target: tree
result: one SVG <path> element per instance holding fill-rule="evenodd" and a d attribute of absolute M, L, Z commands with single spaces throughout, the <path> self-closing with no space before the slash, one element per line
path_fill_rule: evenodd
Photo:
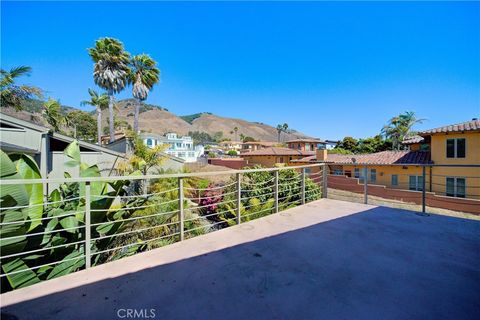
<path fill-rule="evenodd" d="M 73 136 L 76 138 L 87 141 L 95 141 L 97 134 L 97 122 L 93 116 L 89 113 L 84 111 L 78 110 L 73 110 L 66 115 L 68 125 L 74 128 L 74 132 Z"/>
<path fill-rule="evenodd" d="M 285 122 L 282 126 L 283 128 L 283 132 L 286 133 L 288 132 L 289 125 L 286 123 Z"/>
<path fill-rule="evenodd" d="M 349 136 L 345 137 L 344 137 L 342 141 L 335 147 L 335 149 L 340 148 L 338 149 L 343 149 L 351 152 L 354 153 L 357 151 L 358 142 L 359 141 L 354 138 Z"/>
<path fill-rule="evenodd" d="M 81 105 L 90 105 L 96 108 L 97 118 L 97 141 L 99 145 L 101 145 L 102 127 L 102 110 L 109 108 L 109 98 L 107 93 L 98 94 L 94 89 L 88 89 L 89 94 L 90 96 L 90 100 L 81 101 Z"/>
<path fill-rule="evenodd" d="M 115 141 L 114 122 L 114 115 L 113 104 L 114 94 L 120 92 L 125 88 L 130 70 L 128 65 L 130 61 L 130 54 L 124 50 L 124 46 L 119 40 L 107 37 L 96 40 L 94 47 L 87 50 L 94 63 L 94 69 L 93 73 L 94 81 L 98 86 L 107 91 L 109 98 L 109 120 L 110 142 Z"/>
<path fill-rule="evenodd" d="M 43 107 L 42 114 L 47 122 L 52 127 L 55 132 L 59 132 L 60 130 L 61 125 L 66 123 L 65 122 L 66 118 L 62 115 L 61 111 L 61 107 L 60 103 L 56 100 L 51 98 L 49 98 L 49 100 L 44 103 Z"/>
<path fill-rule="evenodd" d="M 416 124 L 423 123 L 424 119 L 418 119 L 413 111 L 406 111 L 404 113 L 390 119 L 388 123 L 382 128 L 381 132 L 386 138 L 391 140 L 393 149 L 399 150 L 402 145 L 402 141 L 411 133 L 412 127 Z"/>
<path fill-rule="evenodd" d="M 138 133 L 139 127 L 138 129 L 139 113 L 140 107 L 143 101 L 147 99 L 148 93 L 159 80 L 160 70 L 156 67 L 157 63 L 147 54 L 140 54 L 133 57 L 130 62 L 131 68 L 129 76 L 129 81 L 133 86 L 132 94 L 137 102 L 135 107 L 134 120 L 134 129 L 135 133 Z"/>
<path fill-rule="evenodd" d="M 240 139 L 243 143 L 244 142 L 245 136 L 242 132 L 240 135 Z"/>
<path fill-rule="evenodd" d="M 278 134 L 277 139 L 279 143 L 281 139 L 281 134 L 283 130 L 283 126 L 280 124 L 278 124 L 276 128 L 277 132 L 277 136 Z"/>
<path fill-rule="evenodd" d="M 235 134 L 235 141 L 237 141 L 237 133 L 239 129 L 237 129 L 239 128 L 235 126 L 233 130 Z"/>
<path fill-rule="evenodd" d="M 376 135 L 376 136 L 363 139 L 359 139 L 356 153 L 373 153 L 388 150 L 392 149 L 391 148 L 391 144 L 389 140 L 385 140 L 381 135 Z"/>
<path fill-rule="evenodd" d="M 31 67 L 25 66 L 13 67 L 9 72 L 0 68 L 0 106 L 8 108 L 8 107 L 15 108 L 17 111 L 22 109 L 22 104 L 24 101 L 31 100 L 35 98 L 42 98 L 42 90 L 34 86 L 20 85 L 20 86 L 15 84 L 16 79 L 22 76 L 29 76 L 31 72 Z"/>

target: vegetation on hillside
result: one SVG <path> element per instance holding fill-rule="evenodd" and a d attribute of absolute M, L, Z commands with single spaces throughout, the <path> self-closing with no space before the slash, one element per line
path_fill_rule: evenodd
<path fill-rule="evenodd" d="M 190 124 L 192 124 L 194 120 L 200 117 L 204 114 L 207 114 L 212 115 L 212 113 L 208 112 L 204 112 L 200 113 L 196 113 L 191 115 L 178 116 L 182 119 Z"/>

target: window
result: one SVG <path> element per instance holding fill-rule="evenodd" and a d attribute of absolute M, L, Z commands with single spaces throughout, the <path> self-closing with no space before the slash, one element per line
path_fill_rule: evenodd
<path fill-rule="evenodd" d="M 464 138 L 459 138 L 457 139 L 447 139 L 446 142 L 446 157 L 449 158 L 465 158 L 466 152 L 466 139 Z"/>
<path fill-rule="evenodd" d="M 153 145 L 153 140 L 149 138 L 148 138 L 146 142 L 146 143 L 148 147 L 152 147 Z"/>
<path fill-rule="evenodd" d="M 354 168 L 354 177 L 356 178 L 360 178 L 360 172 L 359 168 Z"/>
<path fill-rule="evenodd" d="M 342 175 L 343 174 L 342 169 L 337 169 L 339 168 L 335 169 L 334 170 L 334 175 Z"/>
<path fill-rule="evenodd" d="M 370 172 L 370 181 L 372 182 L 376 182 L 376 169 L 371 169 Z"/>
<path fill-rule="evenodd" d="M 446 177 L 446 195 L 452 197 L 458 197 L 465 198 L 466 190 L 466 183 L 465 178 L 450 177 Z"/>
<path fill-rule="evenodd" d="M 423 179 L 423 177 L 421 176 L 409 176 L 409 190 L 418 191 L 422 191 Z"/>
<path fill-rule="evenodd" d="M 391 177 L 391 185 L 394 186 L 398 186 L 398 175 L 394 174 L 392 174 Z"/>
<path fill-rule="evenodd" d="M 305 147 L 306 147 L 306 151 L 310 151 L 310 144 L 306 144 Z"/>
<path fill-rule="evenodd" d="M 301 150 L 301 146 L 298 142 L 297 147 L 298 148 L 296 149 Z"/>

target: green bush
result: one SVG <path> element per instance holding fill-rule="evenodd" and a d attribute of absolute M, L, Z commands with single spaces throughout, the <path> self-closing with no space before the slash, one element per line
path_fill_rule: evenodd
<path fill-rule="evenodd" d="M 227 155 L 232 156 L 237 156 L 238 155 L 237 151 L 233 150 L 229 150 L 227 154 Z"/>

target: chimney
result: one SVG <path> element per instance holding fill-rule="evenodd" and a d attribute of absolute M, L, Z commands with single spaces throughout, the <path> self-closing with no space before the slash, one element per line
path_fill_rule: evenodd
<path fill-rule="evenodd" d="M 325 162 L 327 159 L 327 149 L 325 148 L 318 148 L 316 151 L 316 160 L 318 161 Z"/>

